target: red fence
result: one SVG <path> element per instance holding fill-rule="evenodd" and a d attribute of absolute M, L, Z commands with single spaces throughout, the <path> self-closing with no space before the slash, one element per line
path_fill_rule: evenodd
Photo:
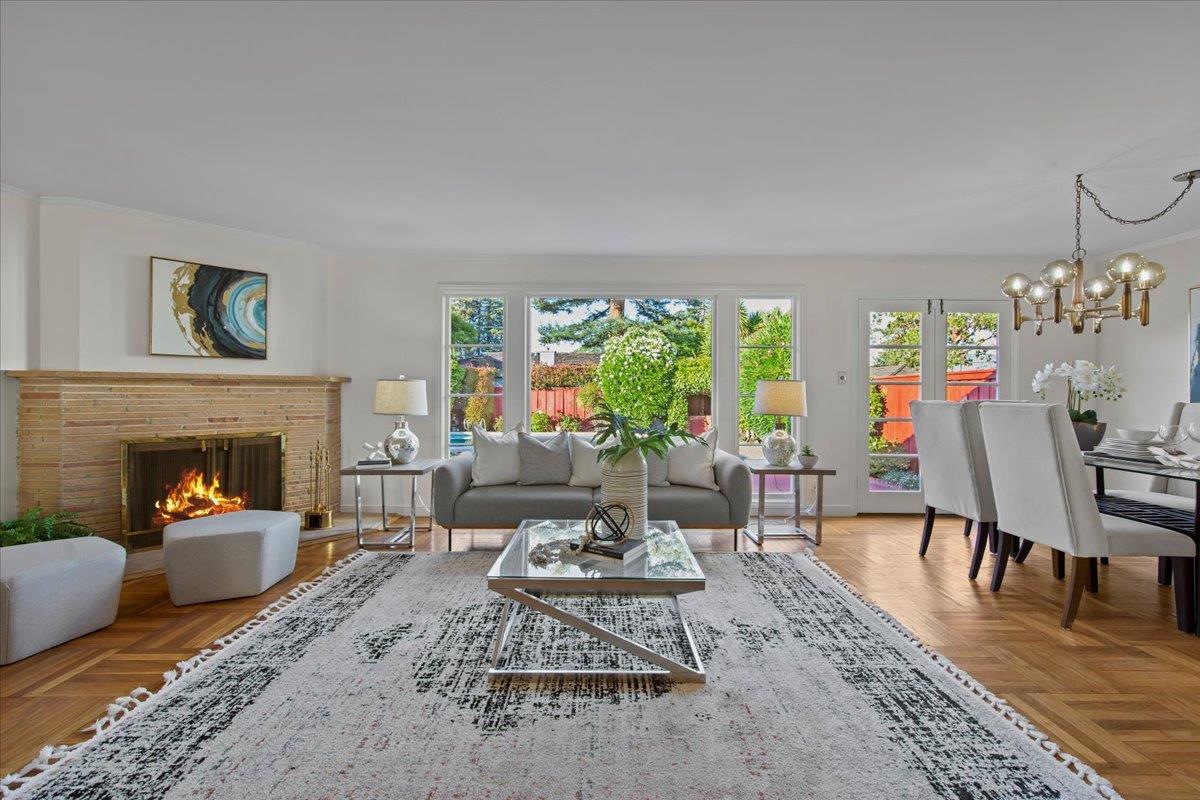
<path fill-rule="evenodd" d="M 551 389 L 533 389 L 530 393 L 530 412 L 540 411 L 555 419 L 565 416 L 571 416 L 581 419 L 585 419 L 591 415 L 591 410 L 581 406 L 578 402 L 579 387 L 560 387 Z"/>
<path fill-rule="evenodd" d="M 954 385 L 957 383 L 969 383 L 995 381 L 996 369 L 963 370 L 947 373 L 946 399 L 953 402 L 993 400 L 997 398 L 997 386 Z M 921 388 L 919 382 L 919 375 L 914 374 L 890 375 L 888 380 L 911 381 L 913 383 L 882 385 L 878 387 L 884 394 L 886 413 L 887 417 L 911 417 L 910 403 L 920 399 Z M 912 422 L 886 422 L 880 426 L 880 435 L 887 441 L 900 446 L 896 451 L 916 453 Z"/>

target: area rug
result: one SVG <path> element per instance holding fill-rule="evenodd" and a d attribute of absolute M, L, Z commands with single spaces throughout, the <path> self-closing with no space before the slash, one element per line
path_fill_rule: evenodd
<path fill-rule="evenodd" d="M 4 779 L 5 796 L 71 800 L 87 798 L 372 799 L 698 798 L 958 798 L 1118 798 L 1109 783 L 1049 741 L 1009 707 L 944 659 L 923 648 L 885 613 L 863 602 L 830 570 L 808 555 L 730 554 L 699 556 L 709 588 L 680 600 L 709 675 L 707 684 L 676 684 L 657 677 L 512 679 L 489 685 L 484 673 L 502 603 L 484 585 L 493 553 L 425 555 L 357 553 L 314 584 L 305 584 L 243 628 L 168 674 L 165 688 L 118 699 L 88 743 L 47 750 L 21 774 Z M 515 624 L 510 666 L 637 666 L 637 660 L 535 613 L 524 613 Z M 683 659 L 687 646 L 677 619 L 663 600 L 607 596 L 553 599 L 603 625 Z"/>

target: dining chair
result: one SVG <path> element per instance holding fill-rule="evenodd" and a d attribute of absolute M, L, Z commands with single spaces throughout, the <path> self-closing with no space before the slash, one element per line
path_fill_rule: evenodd
<path fill-rule="evenodd" d="M 1060 624 L 1069 629 L 1076 617 L 1088 574 L 1088 558 L 1124 556 L 1164 556 L 1172 558 L 1176 570 L 1175 591 L 1177 626 L 1188 633 L 1196 630 L 1196 545 L 1190 536 L 1130 520 L 1099 513 L 1066 407 L 1060 404 L 981 404 L 980 417 L 1000 529 L 1064 552 L 1070 559 L 1070 578 Z"/>
<path fill-rule="evenodd" d="M 975 402 L 913 401 L 910 406 L 920 466 L 925 505 L 924 524 L 918 552 L 924 558 L 928 548 L 937 511 L 949 512 L 965 518 L 964 535 L 970 535 L 972 520 L 977 524 L 977 534 L 972 551 L 968 573 L 970 581 L 977 577 L 985 548 L 991 540 L 998 540 L 996 509 L 979 417 L 979 404 Z M 993 590 L 999 589 L 999 582 L 994 580 Z M 1001 581 L 1004 567 L 999 567 Z"/>
<path fill-rule="evenodd" d="M 1106 494 L 1123 497 L 1157 505 L 1193 512 L 1196 510 L 1195 483 L 1168 479 L 1156 476 L 1151 479 L 1147 490 L 1116 489 L 1106 490 Z M 1176 402 L 1173 407 L 1166 424 L 1177 426 L 1186 429 L 1189 424 L 1194 424 L 1200 429 L 1200 403 Z M 1170 560 L 1162 559 L 1159 568 L 1159 583 L 1170 586 L 1172 571 Z M 1194 453 L 1200 452 L 1200 444 L 1188 438 L 1180 446 L 1183 450 Z"/>

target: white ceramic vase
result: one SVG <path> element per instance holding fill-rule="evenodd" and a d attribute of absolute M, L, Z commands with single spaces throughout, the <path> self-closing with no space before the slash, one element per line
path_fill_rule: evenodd
<path fill-rule="evenodd" d="M 629 507 L 631 514 L 629 537 L 642 537 L 646 534 L 647 514 L 647 461 L 640 451 L 634 450 L 614 462 L 604 461 L 601 468 L 601 502 L 605 504 L 612 503 L 621 503 Z"/>

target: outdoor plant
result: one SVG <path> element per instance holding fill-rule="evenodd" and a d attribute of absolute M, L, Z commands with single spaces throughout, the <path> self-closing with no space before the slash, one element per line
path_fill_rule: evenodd
<path fill-rule="evenodd" d="M 86 525 L 73 521 L 78 514 L 68 511 L 46 513 L 40 508 L 33 508 L 16 518 L 5 522 L 0 527 L 0 547 L 4 547 L 46 541 L 91 536 L 96 533 Z"/>
<path fill-rule="evenodd" d="M 480 393 L 469 397 L 464 414 L 464 422 L 469 426 L 480 425 L 486 429 L 490 418 L 494 410 L 493 398 L 486 395 L 495 391 L 494 382 L 496 370 L 490 367 L 478 367 L 476 371 L 475 392 Z"/>
<path fill-rule="evenodd" d="M 597 372 L 597 377 L 608 408 L 628 418 L 637 426 L 649 426 L 652 420 L 665 418 L 672 395 L 676 349 L 660 331 L 639 326 L 607 342 Z"/>
<path fill-rule="evenodd" d="M 687 426 L 688 419 L 688 402 L 690 397 L 699 395 L 710 396 L 712 379 L 712 360 L 710 355 L 700 355 L 678 359 L 673 379 L 673 394 L 667 414 L 667 423 L 683 428 Z"/>
<path fill-rule="evenodd" d="M 599 407 L 602 399 L 602 392 L 598 383 L 597 384 L 594 380 L 581 386 L 576 397 L 577 408 L 582 412 L 589 416 Z"/>
<path fill-rule="evenodd" d="M 1115 366 L 1102 366 L 1086 360 L 1078 360 L 1071 364 L 1064 362 L 1056 368 L 1050 363 L 1036 373 L 1032 381 L 1032 389 L 1044 398 L 1046 386 L 1053 377 L 1066 378 L 1068 390 L 1067 405 L 1070 417 L 1073 422 L 1096 424 L 1098 419 L 1095 409 L 1085 409 L 1084 405 L 1094 399 L 1116 401 L 1124 395 L 1125 389 L 1122 376 Z"/>
<path fill-rule="evenodd" d="M 578 432 L 583 430 L 583 421 L 574 415 L 565 414 L 558 419 L 557 424 L 557 429 L 561 431 Z"/>
<path fill-rule="evenodd" d="M 536 410 L 531 412 L 530 417 L 530 432 L 548 432 L 553 430 L 553 423 L 551 417 L 544 411 Z"/>
<path fill-rule="evenodd" d="M 661 420 L 655 420 L 648 427 L 639 427 L 632 417 L 613 410 L 606 402 L 601 402 L 599 411 L 589 420 L 596 432 L 594 442 L 598 447 L 612 441 L 612 446 L 600 448 L 596 457 L 603 462 L 616 463 L 631 452 L 638 451 L 644 455 L 653 454 L 665 459 L 669 447 L 677 442 L 704 440 L 677 427 L 664 424 Z"/>

